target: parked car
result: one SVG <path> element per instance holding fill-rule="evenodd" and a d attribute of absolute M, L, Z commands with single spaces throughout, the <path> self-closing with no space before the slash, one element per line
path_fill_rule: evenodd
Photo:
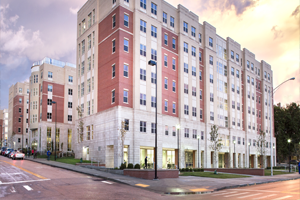
<path fill-rule="evenodd" d="M 15 152 L 12 158 L 14 160 L 18 159 L 22 159 L 23 160 L 25 156 L 25 154 L 18 151 L 16 152 Z"/>
<path fill-rule="evenodd" d="M 6 151 L 7 147 L 2 147 L 0 151 L 0 155 L 4 155 L 2 153 Z"/>
<path fill-rule="evenodd" d="M 8 157 L 10 152 L 14 150 L 12 149 L 7 149 L 4 154 L 4 156 Z"/>
<path fill-rule="evenodd" d="M 14 157 L 12 156 L 18 151 L 14 150 L 10 152 L 8 157 L 10 158 Z"/>

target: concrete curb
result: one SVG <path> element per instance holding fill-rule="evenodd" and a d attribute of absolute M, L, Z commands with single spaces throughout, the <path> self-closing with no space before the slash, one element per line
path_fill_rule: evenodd
<path fill-rule="evenodd" d="M 42 162 L 40 162 L 36 160 L 26 159 L 25 157 L 25 161 L 26 160 L 42 164 L 53 167 L 55 167 L 71 171 L 79 173 L 84 174 L 91 176 L 97 177 L 99 178 L 103 178 L 104 180 L 108 180 L 123 184 L 127 185 L 131 185 L 130 184 L 114 179 L 106 177 L 99 175 L 86 172 L 79 171 L 72 169 L 66 167 L 53 165 L 49 163 L 49 164 Z"/>

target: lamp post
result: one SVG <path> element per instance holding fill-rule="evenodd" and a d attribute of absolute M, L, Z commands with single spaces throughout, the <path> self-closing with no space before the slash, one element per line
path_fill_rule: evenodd
<path fill-rule="evenodd" d="M 23 151 L 23 140 L 24 130 L 22 133 L 22 153 Z M 21 119 L 23 116 L 24 115 L 20 115 Z M 21 121 L 22 123 L 22 118 Z"/>
<path fill-rule="evenodd" d="M 179 170 L 179 162 L 180 164 L 179 160 L 180 156 L 179 158 L 179 150 L 180 152 L 179 143 L 179 136 L 180 124 L 177 124 L 176 126 L 177 132 L 177 136 L 178 142 L 177 140 L 178 145 L 177 143 L 178 147 L 178 159 L 177 162 L 178 160 L 177 164 Z"/>
<path fill-rule="evenodd" d="M 56 131 L 57 119 L 57 102 L 53 101 L 52 102 L 53 105 L 54 103 L 56 108 L 54 109 L 56 110 L 55 113 L 55 162 L 56 160 L 56 156 L 57 158 L 56 153 L 56 135 L 57 137 L 56 133 L 57 135 Z"/>
<path fill-rule="evenodd" d="M 235 140 L 233 141 L 234 145 L 234 168 L 236 168 L 236 160 L 235 149 L 235 145 L 236 141 Z"/>
<path fill-rule="evenodd" d="M 288 81 L 293 80 L 295 80 L 295 77 L 293 77 L 285 81 L 280 84 L 274 89 L 272 91 L 272 99 L 273 97 L 273 96 L 278 88 L 283 84 Z M 273 176 L 273 158 L 272 151 L 270 151 L 271 160 L 270 158 L 271 166 L 271 176 Z M 271 92 L 269 89 L 269 112 L 270 112 L 269 116 L 271 116 Z M 272 129 L 271 118 L 270 119 L 270 143 L 272 146 L 272 133 L 271 135 L 272 131 L 271 133 Z"/>
<path fill-rule="evenodd" d="M 248 143 L 249 151 L 248 152 L 249 156 L 248 154 L 249 164 L 249 168 L 251 168 L 250 165 L 250 145 L 251 145 L 249 141 Z"/>
<path fill-rule="evenodd" d="M 199 161 L 199 143 L 200 135 L 197 135 L 198 143 L 198 168 L 200 168 Z"/>
<path fill-rule="evenodd" d="M 155 61 L 151 60 L 147 63 L 151 66 L 155 66 L 156 80 L 155 84 L 156 86 L 156 99 L 155 116 L 155 175 L 154 180 L 157 180 L 158 179 L 157 174 L 157 104 L 158 106 L 157 90 L 157 63 Z"/>
<path fill-rule="evenodd" d="M 291 172 L 290 163 L 291 159 L 290 152 L 289 152 L 289 168 L 289 172 Z M 290 148 L 291 139 L 288 139 L 287 141 L 289 145 L 289 150 L 290 151 Z"/>
<path fill-rule="evenodd" d="M 275 157 L 275 146 L 273 146 L 273 154 Z"/>

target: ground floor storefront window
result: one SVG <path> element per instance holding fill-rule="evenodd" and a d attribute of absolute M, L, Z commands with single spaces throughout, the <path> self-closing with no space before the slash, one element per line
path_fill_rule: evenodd
<path fill-rule="evenodd" d="M 162 164 L 163 164 L 162 168 L 167 169 L 175 169 L 175 150 L 163 150 L 163 157 Z"/>
<path fill-rule="evenodd" d="M 141 168 L 146 168 L 145 163 L 145 159 L 147 156 L 147 169 L 153 169 L 154 167 L 153 168 L 154 158 L 154 150 L 152 149 L 141 148 L 140 151 L 140 164 Z"/>

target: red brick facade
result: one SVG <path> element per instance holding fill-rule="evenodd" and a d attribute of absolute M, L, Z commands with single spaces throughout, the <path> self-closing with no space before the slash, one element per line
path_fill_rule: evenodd
<path fill-rule="evenodd" d="M 23 134 L 23 125 L 24 113 L 24 96 L 18 95 L 16 95 L 13 99 L 13 129 L 12 129 L 15 134 Z M 20 104 L 19 99 L 23 99 L 22 100 Z M 19 122 L 19 118 L 21 118 L 21 122 Z M 18 130 L 20 127 L 20 133 Z M 23 117 L 20 117 L 21 114 Z"/>

